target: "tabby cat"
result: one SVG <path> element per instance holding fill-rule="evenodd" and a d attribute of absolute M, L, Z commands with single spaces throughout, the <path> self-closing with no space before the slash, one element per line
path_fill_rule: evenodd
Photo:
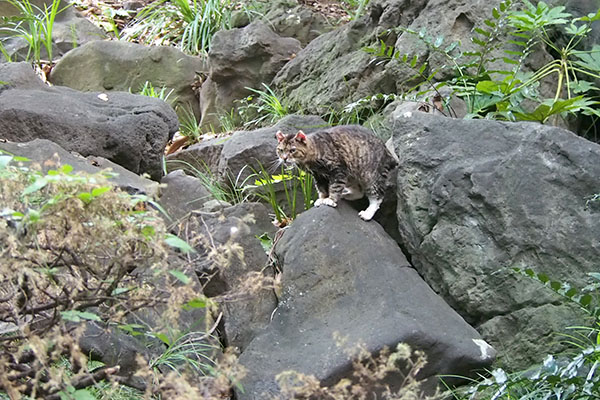
<path fill-rule="evenodd" d="M 357 125 L 346 125 L 321 130 L 307 135 L 301 131 L 286 135 L 280 131 L 275 135 L 278 141 L 277 152 L 280 163 L 292 163 L 310 172 L 314 177 L 319 197 L 315 202 L 315 206 L 325 205 L 336 207 L 340 198 L 355 200 L 367 196 L 369 201 L 369 207 L 359 212 L 359 216 L 366 221 L 372 219 L 382 202 L 386 189 L 393 185 L 397 163 L 382 141 L 367 129 Z"/>

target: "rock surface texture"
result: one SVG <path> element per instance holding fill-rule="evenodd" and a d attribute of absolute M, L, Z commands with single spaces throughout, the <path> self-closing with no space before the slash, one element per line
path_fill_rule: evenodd
<path fill-rule="evenodd" d="M 554 333 L 570 326 L 582 324 L 581 316 L 538 283 L 510 272 L 511 267 L 532 268 L 553 278 L 581 288 L 588 284 L 586 273 L 596 271 L 600 252 L 600 206 L 585 202 L 600 189 L 600 146 L 559 128 L 532 123 L 507 123 L 477 120 L 465 121 L 418 113 L 399 115 L 393 122 L 393 145 L 400 160 L 398 179 L 398 215 L 400 236 L 414 266 L 434 290 L 467 320 L 482 332 L 485 338 L 503 355 L 502 361 L 513 368 L 523 367 L 558 349 Z"/>
<path fill-rule="evenodd" d="M 351 364 L 343 350 L 337 347 L 333 336 L 335 332 L 348 337 L 350 343 L 364 342 L 367 348 L 375 352 L 403 341 L 427 353 L 429 362 L 418 378 L 423 379 L 444 373 L 467 374 L 470 370 L 489 366 L 494 358 L 495 351 L 483 342 L 479 334 L 472 328 L 423 282 L 415 270 L 411 268 L 396 244 L 377 223 L 361 221 L 354 210 L 343 201 L 336 209 L 324 206 L 309 210 L 298 217 L 276 245 L 276 253 L 283 269 L 281 299 L 272 320 L 266 330 L 252 341 L 240 357 L 240 362 L 248 369 L 248 375 L 243 381 L 244 393 L 237 392 L 238 399 L 264 399 L 278 391 L 274 376 L 283 371 L 290 370 L 314 375 L 325 384 L 334 383 L 338 378 L 350 376 Z"/>
<path fill-rule="evenodd" d="M 178 129 L 177 117 L 171 107 L 161 100 L 120 92 L 105 94 L 79 92 L 68 88 L 42 86 L 36 89 L 30 81 L 23 89 L 11 81 L 14 72 L 19 82 L 24 80 L 21 69 L 2 68 L 0 80 L 9 83 L 0 92 L 0 119 L 2 123 L 2 131 L 0 137 L 14 142 L 26 142 L 37 138 L 51 140 L 68 151 L 74 151 L 85 157 L 90 156 L 103 157 L 137 174 L 147 173 L 157 181 L 162 176 L 162 154 L 167 141 Z"/>
<path fill-rule="evenodd" d="M 321 114 L 340 109 L 361 98 L 380 93 L 401 93 L 417 84 L 419 79 L 406 80 L 415 75 L 415 71 L 402 62 L 375 56 L 366 52 L 365 47 L 379 48 L 382 42 L 393 47 L 398 55 L 418 56 L 419 63 L 417 68 L 426 63 L 429 65 L 429 72 L 447 63 L 447 59 L 430 50 L 416 35 L 403 31 L 396 33 L 396 28 L 405 27 L 418 32 L 424 27 L 428 36 L 445 38 L 447 45 L 456 40 L 462 40 L 464 50 L 473 50 L 469 40 L 473 27 L 485 26 L 483 20 L 491 16 L 492 8 L 498 6 L 500 0 L 487 1 L 409 0 L 376 0 L 369 3 L 367 13 L 361 17 L 314 39 L 292 60 L 282 68 L 273 81 L 273 86 L 286 97 L 290 106 L 315 114 Z M 435 77 L 441 77 L 443 71 Z"/>
<path fill-rule="evenodd" d="M 195 83 L 198 75 L 207 73 L 208 69 L 203 58 L 190 56 L 173 47 L 161 46 L 150 47 L 137 44 L 118 41 L 93 41 L 71 51 L 62 58 L 53 69 L 49 80 L 56 85 L 66 86 L 81 91 L 121 91 L 139 93 L 146 82 L 150 82 L 157 91 L 165 86 L 167 92 L 173 90 L 169 97 L 177 104 L 192 110 L 199 115 L 199 103 L 198 98 L 192 87 Z"/>
<path fill-rule="evenodd" d="M 251 93 L 247 88 L 264 90 L 262 83 L 269 84 L 277 72 L 300 51 L 300 42 L 293 38 L 282 37 L 273 32 L 268 26 L 262 23 L 256 22 L 242 28 L 220 31 L 214 35 L 209 53 L 209 76 L 202 86 L 201 99 L 202 125 L 206 127 L 219 127 L 218 113 L 229 113 L 235 106 L 234 101 L 239 100 Z"/>
<path fill-rule="evenodd" d="M 191 243 L 197 243 L 196 248 L 200 256 L 195 263 L 195 268 L 201 279 L 215 275 L 206 285 L 204 292 L 208 297 L 221 296 L 224 325 L 224 335 L 223 340 L 226 345 L 242 349 L 268 324 L 270 316 L 276 305 L 276 299 L 270 284 L 262 288 L 256 284 L 273 277 L 273 269 L 268 263 L 268 258 L 258 238 L 262 234 L 274 235 L 275 227 L 271 224 L 266 206 L 259 203 L 242 203 L 214 212 L 197 212 L 183 220 L 180 226 L 180 236 L 189 235 L 185 238 Z M 234 298 L 228 293 L 234 289 Z"/>
<path fill-rule="evenodd" d="M 27 157 L 31 162 L 22 162 L 26 165 L 34 164 L 39 165 L 41 169 L 44 173 L 51 169 L 56 169 L 61 165 L 67 164 L 73 167 L 73 172 L 84 172 L 90 174 L 99 173 L 104 170 L 108 170 L 117 175 L 109 179 L 109 180 L 122 190 L 132 193 L 141 193 L 151 196 L 157 195 L 159 190 L 157 182 L 141 177 L 110 161 L 100 157 L 89 156 L 85 158 L 76 153 L 72 153 L 67 151 L 55 143 L 45 139 L 36 139 L 29 142 L 18 143 L 14 142 L 0 142 L 0 149 L 16 156 Z"/>

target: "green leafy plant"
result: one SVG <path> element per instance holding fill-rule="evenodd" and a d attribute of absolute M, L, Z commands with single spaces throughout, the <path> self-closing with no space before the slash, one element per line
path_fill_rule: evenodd
<path fill-rule="evenodd" d="M 509 373 L 499 368 L 491 371 L 490 377 L 486 377 L 463 390 L 456 391 L 455 396 L 459 398 L 480 399 L 506 399 L 510 398 L 554 400 L 567 399 L 597 399 L 600 392 L 600 376 L 597 371 L 600 364 L 600 312 L 598 292 L 600 285 L 600 273 L 589 273 L 590 276 L 595 282 L 580 290 L 566 283 L 553 280 L 543 273 L 537 273 L 531 269 L 514 268 L 513 272 L 536 280 L 565 299 L 578 305 L 592 320 L 592 327 L 569 327 L 575 334 L 565 335 L 568 344 L 572 344 L 576 350 L 571 357 L 558 357 L 547 355 L 542 364 L 523 371 Z"/>
<path fill-rule="evenodd" d="M 244 122 L 244 127 L 259 127 L 271 124 L 288 115 L 293 112 L 287 103 L 285 99 L 279 96 L 267 85 L 262 83 L 264 90 L 250 88 L 246 88 L 254 94 L 249 96 L 242 100 L 238 112 Z"/>
<path fill-rule="evenodd" d="M 137 14 L 133 23 L 122 31 L 122 37 L 126 40 L 135 40 L 149 44 L 167 45 L 173 43 L 177 44 L 183 51 L 192 54 L 206 53 L 209 49 L 212 37 L 217 31 L 230 28 L 230 20 L 234 4 L 229 0 L 159 0 L 148 5 Z"/>
<path fill-rule="evenodd" d="M 164 86 L 159 89 L 155 88 L 151 82 L 146 81 L 143 86 L 139 89 L 138 93 L 141 95 L 160 99 L 166 102 L 173 103 L 177 99 L 170 97 L 174 91 L 174 89 L 169 90 Z"/>
<path fill-rule="evenodd" d="M 203 161 L 198 162 L 202 165 L 202 170 L 188 162 L 183 160 L 169 160 L 166 164 L 179 168 L 183 168 L 186 172 L 199 179 L 201 183 L 216 200 L 232 204 L 238 204 L 248 201 L 251 195 L 248 191 L 246 183 L 247 179 L 242 179 L 242 170 L 235 179 L 230 176 L 227 177 L 228 183 L 222 182 L 210 169 Z"/>
<path fill-rule="evenodd" d="M 111 7 L 103 7 L 102 12 L 104 19 L 98 23 L 108 32 L 112 33 L 117 40 L 119 40 L 121 35 L 120 34 L 119 27 L 114 17 L 129 18 L 129 11 L 122 9 L 118 9 Z"/>
<path fill-rule="evenodd" d="M 281 173 L 277 175 L 272 175 L 259 163 L 259 171 L 253 170 L 254 174 L 249 178 L 254 180 L 254 184 L 250 187 L 258 189 L 254 194 L 270 205 L 274 213 L 275 218 L 279 225 L 286 225 L 297 217 L 298 209 L 298 196 L 302 193 L 303 203 L 303 209 L 307 210 L 313 206 L 315 198 L 313 179 L 311 175 L 302 170 L 298 169 L 294 171 L 286 171 L 282 165 L 281 169 Z M 280 184 L 283 188 L 283 205 L 280 204 L 278 193 L 278 187 Z"/>
<path fill-rule="evenodd" d="M 366 10 L 366 6 L 367 6 L 370 0 L 345 0 L 341 2 L 342 9 L 344 9 L 350 18 L 350 20 L 354 20 L 358 18 L 364 14 Z"/>
<path fill-rule="evenodd" d="M 180 128 L 180 133 L 195 142 L 199 141 L 203 133 L 199 122 L 190 107 L 181 106 L 176 108 L 179 112 Z"/>
<path fill-rule="evenodd" d="M 175 334 L 171 337 L 161 333 L 154 333 L 151 335 L 162 341 L 166 347 L 163 353 L 151 360 L 150 366 L 155 369 L 161 369 L 163 366 L 176 372 L 185 367 L 189 367 L 204 375 L 210 374 L 215 365 L 214 357 L 216 351 L 220 349 L 217 339 L 209 335 L 202 332 L 190 332 L 186 333 Z"/>
<path fill-rule="evenodd" d="M 29 0 L 5 0 L 18 10 L 20 15 L 13 17 L 2 17 L 2 26 L 1 30 L 8 33 L 12 36 L 25 39 L 29 45 L 26 57 L 27 61 L 31 60 L 37 64 L 41 64 L 42 49 L 45 49 L 49 62 L 53 61 L 53 50 L 52 35 L 55 19 L 57 15 L 69 6 L 68 5 L 60 9 L 61 0 L 53 0 L 50 6 L 44 4 L 43 8 L 38 7 Z M 2 52 L 6 59 L 10 60 L 3 46 Z"/>
<path fill-rule="evenodd" d="M 492 10 L 492 16 L 484 21 L 486 26 L 475 28 L 471 40 L 476 49 L 464 52 L 458 42 L 446 43 L 443 37 L 432 38 L 424 29 L 418 32 L 407 29 L 402 30 L 418 37 L 427 47 L 430 52 L 439 54 L 449 62 L 437 69 L 431 70 L 427 62 L 419 62 L 416 56 L 400 55 L 394 48 L 381 43 L 381 47 L 365 49 L 379 57 L 396 59 L 416 72 L 411 78 L 415 84 L 407 89 L 408 92 L 417 90 L 424 81 L 428 86 L 420 95 L 431 89 L 437 91 L 441 86 L 450 85 L 453 95 L 464 99 L 468 107 L 468 118 L 490 118 L 514 121 L 527 120 L 545 123 L 554 117 L 576 114 L 588 115 L 597 118 L 600 114 L 595 107 L 594 92 L 599 91 L 592 82 L 582 78 L 595 79 L 600 78 L 600 46 L 596 45 L 589 51 L 578 50 L 582 41 L 591 31 L 591 23 L 600 20 L 600 12 L 577 18 L 566 12 L 563 6 L 552 7 L 541 1 L 534 5 L 525 0 L 523 10 L 516 10 L 512 0 L 506 0 Z M 535 72 L 524 72 L 523 67 L 530 54 L 541 45 L 548 48 L 555 58 Z M 541 98 L 537 90 L 542 80 L 548 81 L 556 82 L 554 98 Z M 436 83 L 435 78 L 442 69 L 450 70 L 455 77 Z M 553 33 L 562 28 L 567 42 L 563 46 L 553 38 Z M 528 103 L 538 104 L 532 109 Z M 497 68 L 501 61 L 505 67 Z"/>

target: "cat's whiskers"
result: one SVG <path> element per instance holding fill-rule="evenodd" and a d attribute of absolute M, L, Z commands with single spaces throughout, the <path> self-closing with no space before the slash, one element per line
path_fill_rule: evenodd
<path fill-rule="evenodd" d="M 279 171 L 280 168 L 282 164 L 285 164 L 284 160 L 280 158 L 277 158 L 277 159 L 269 163 L 269 165 L 267 168 L 267 172 L 271 174 L 275 173 L 275 172 Z"/>

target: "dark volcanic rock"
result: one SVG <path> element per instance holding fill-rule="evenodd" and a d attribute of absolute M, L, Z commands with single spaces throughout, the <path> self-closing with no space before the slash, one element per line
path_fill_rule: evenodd
<path fill-rule="evenodd" d="M 150 82 L 157 91 L 164 86 L 167 91 L 173 90 L 169 97 L 175 104 L 180 105 L 199 114 L 199 103 L 198 98 L 192 87 L 196 81 L 198 74 L 205 74 L 209 71 L 205 60 L 199 57 L 190 56 L 173 47 L 163 46 L 147 46 L 119 41 L 95 41 L 72 50 L 61 59 L 53 69 L 49 80 L 56 85 L 66 86 L 81 91 L 130 91 L 138 94 L 146 82 Z"/>
<path fill-rule="evenodd" d="M 196 248 L 201 256 L 195 267 L 201 277 L 218 273 L 205 285 L 204 292 L 209 297 L 224 295 L 226 299 L 223 303 L 225 344 L 243 349 L 268 323 L 271 314 L 276 305 L 276 299 L 271 286 L 261 288 L 246 284 L 252 279 L 273 278 L 274 271 L 268 263 L 268 258 L 258 238 L 262 234 L 266 233 L 273 237 L 276 228 L 271 224 L 266 206 L 259 203 L 242 203 L 224 209 L 219 212 L 202 212 L 194 213 L 183 220 L 179 227 L 181 235 L 191 235 L 198 244 Z M 227 293 L 233 290 L 233 295 L 240 298 L 228 298 Z"/>
<path fill-rule="evenodd" d="M 209 76 L 202 86 L 201 97 L 202 125 L 206 127 L 219 127 L 218 113 L 229 113 L 235 105 L 234 100 L 240 100 L 251 93 L 247 88 L 264 90 L 262 83 L 268 84 L 279 70 L 300 51 L 300 43 L 295 39 L 282 37 L 273 32 L 266 24 L 255 22 L 243 28 L 219 31 L 213 37 L 209 54 Z"/>
<path fill-rule="evenodd" d="M 242 382 L 244 393 L 238 392 L 238 399 L 263 399 L 278 391 L 274 378 L 280 372 L 290 370 L 314 375 L 325 384 L 331 384 L 341 377 L 350 377 L 351 363 L 337 344 L 332 335 L 336 332 L 348 337 L 348 343 L 364 342 L 369 351 L 376 352 L 387 346 L 395 347 L 399 342 L 405 342 L 415 348 L 424 350 L 428 356 L 428 366 L 418 375 L 421 380 L 440 374 L 468 374 L 470 370 L 490 366 L 496 352 L 481 340 L 480 335 L 472 328 L 423 282 L 415 270 L 411 268 L 397 245 L 376 222 L 361 221 L 355 210 L 342 201 L 336 209 L 325 206 L 314 208 L 300 215 L 286 231 L 276 247 L 276 253 L 283 267 L 283 293 L 278 307 L 268 328 L 250 343 L 239 359 L 248 371 L 248 375 Z"/>
<path fill-rule="evenodd" d="M 565 130 L 533 123 L 508 123 L 478 120 L 463 121 L 419 113 L 398 115 L 393 122 L 393 144 L 400 161 L 398 177 L 398 215 L 400 236 L 414 266 L 429 284 L 455 309 L 484 333 L 485 339 L 502 351 L 503 361 L 511 367 L 524 367 L 561 348 L 553 333 L 566 327 L 583 324 L 581 316 L 536 282 L 510 273 L 511 267 L 532 268 L 557 280 L 583 287 L 587 284 L 587 273 L 597 271 L 600 254 L 599 208 L 586 204 L 587 198 L 600 191 L 600 147 Z"/>
<path fill-rule="evenodd" d="M 9 142 L 0 142 L 0 149 L 16 156 L 25 157 L 31 161 L 31 164 L 37 164 L 44 173 L 51 169 L 56 169 L 59 165 L 63 165 L 67 164 L 73 167 L 74 172 L 83 172 L 91 174 L 99 173 L 104 170 L 108 170 L 117 175 L 108 179 L 121 189 L 130 193 L 143 193 L 152 197 L 158 194 L 158 183 L 148 179 L 141 177 L 110 161 L 103 158 L 90 156 L 85 158 L 76 153 L 68 152 L 58 145 L 48 140 L 42 139 L 36 139 L 32 141 L 23 143 Z M 30 164 L 24 161 L 23 164 Z"/>
<path fill-rule="evenodd" d="M 62 87 L 51 87 L 31 88 L 28 84 L 25 88 L 15 87 L 0 91 L 0 119 L 2 126 L 0 137 L 17 142 L 24 142 L 39 138 L 51 140 L 69 151 L 75 151 L 83 156 L 99 156 L 110 160 L 137 174 L 147 173 L 154 179 L 159 179 L 162 174 L 162 154 L 167 141 L 178 128 L 177 117 L 169 105 L 157 99 L 120 92 L 106 94 L 84 93 Z M 5 79 L 0 75 L 0 81 Z"/>
<path fill-rule="evenodd" d="M 187 175 L 181 170 L 176 170 L 163 177 L 161 181 L 166 187 L 161 190 L 161 194 L 159 202 L 163 207 L 170 218 L 175 222 L 190 212 L 202 208 L 202 205 L 213 198 L 200 179 Z"/>

